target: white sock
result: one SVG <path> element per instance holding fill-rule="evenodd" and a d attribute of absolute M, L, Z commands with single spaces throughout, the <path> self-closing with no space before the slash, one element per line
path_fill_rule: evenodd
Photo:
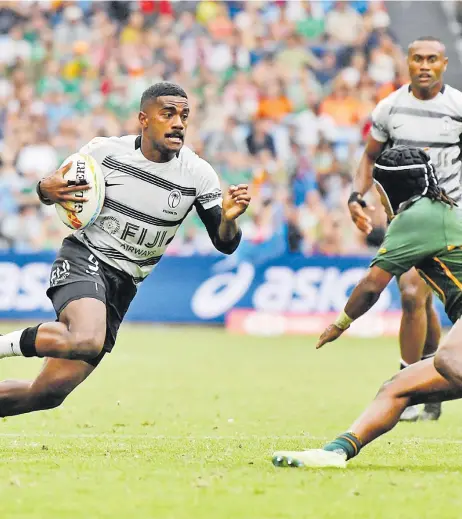
<path fill-rule="evenodd" d="M 19 330 L 0 336 L 0 358 L 16 356 L 23 356 L 20 347 L 20 340 L 23 330 Z"/>

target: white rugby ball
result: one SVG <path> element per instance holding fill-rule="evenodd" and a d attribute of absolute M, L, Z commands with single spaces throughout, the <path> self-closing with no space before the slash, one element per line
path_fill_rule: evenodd
<path fill-rule="evenodd" d="M 89 200 L 85 202 L 68 201 L 64 205 L 56 204 L 56 209 L 59 217 L 64 224 L 74 230 L 83 229 L 91 225 L 96 220 L 100 213 L 103 206 L 105 195 L 105 182 L 103 173 L 101 168 L 94 158 L 89 155 L 81 153 L 76 153 L 65 159 L 60 168 L 72 161 L 72 166 L 65 175 L 63 179 L 73 181 L 78 185 L 81 181 L 85 180 L 90 186 L 90 190 L 75 191 L 73 194 L 77 197 L 85 198 Z M 75 212 L 69 211 L 65 208 L 75 209 Z"/>

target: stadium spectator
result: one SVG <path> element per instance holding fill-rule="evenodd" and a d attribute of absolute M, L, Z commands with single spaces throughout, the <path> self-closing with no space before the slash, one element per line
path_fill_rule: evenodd
<path fill-rule="evenodd" d="M 193 114 L 186 143 L 216 166 L 224 183 L 248 182 L 253 186 L 254 207 L 247 215 L 249 249 L 243 253 L 264 257 L 286 250 L 326 254 L 369 251 L 369 244 L 351 228 L 346 212 L 346 199 L 355 165 L 369 127 L 369 114 L 374 104 L 407 80 L 403 56 L 389 31 L 389 19 L 382 2 L 313 2 L 309 1 L 271 2 L 173 2 L 169 1 L 77 2 L 43 2 L 30 5 L 20 2 L 3 2 L 0 8 L 0 186 L 1 212 L 0 248 L 32 249 L 57 247 L 66 229 L 47 208 L 39 207 L 30 191 L 32 184 L 95 135 L 118 135 L 138 132 L 137 114 L 139 94 L 150 84 L 163 80 L 177 81 L 187 89 Z M 170 249 L 173 254 L 215 253 L 193 211 Z M 34 218 L 33 232 L 15 233 L 23 225 L 29 225 Z"/>

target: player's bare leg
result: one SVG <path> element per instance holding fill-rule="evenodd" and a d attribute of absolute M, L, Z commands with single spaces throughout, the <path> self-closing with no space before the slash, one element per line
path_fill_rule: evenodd
<path fill-rule="evenodd" d="M 391 430 L 396 424 L 403 409 L 408 405 L 429 402 L 437 400 L 442 401 L 462 398 L 462 385 L 456 385 L 445 378 L 436 370 L 434 359 L 427 359 L 413 365 L 399 373 L 390 381 L 384 384 L 371 405 L 349 429 L 354 435 L 360 438 L 361 446 L 368 444 L 379 436 Z"/>
<path fill-rule="evenodd" d="M 401 353 L 401 369 L 421 360 L 424 353 L 424 349 L 436 351 L 440 335 L 440 327 L 438 318 L 433 308 L 431 291 L 414 268 L 400 277 L 399 282 L 403 312 L 402 316 L 399 336 Z M 411 406 L 403 411 L 401 421 L 416 421 L 419 417 L 419 412 L 417 406 Z M 433 409 L 433 418 L 439 418 L 441 411 L 441 406 L 437 404 L 432 404 L 439 409 Z M 427 333 L 430 327 L 430 334 Z"/>
<path fill-rule="evenodd" d="M 15 380 L 8 380 L 0 383 L 0 416 L 9 416 L 56 407 L 61 404 L 68 394 L 92 373 L 95 368 L 88 363 L 80 360 L 72 360 L 52 358 L 47 358 L 41 371 L 35 380 L 31 381 Z M 37 353 L 50 352 L 60 354 L 70 344 L 73 348 L 86 338 L 91 345 L 84 347 L 85 351 L 90 352 L 95 342 L 95 336 L 98 341 L 98 352 L 93 357 L 97 356 L 102 348 L 106 326 L 106 312 L 104 304 L 100 301 L 88 298 L 72 301 L 61 313 L 59 323 L 46 323 L 40 326 L 37 333 L 36 342 Z M 74 337 L 68 343 L 64 338 L 70 337 Z"/>
<path fill-rule="evenodd" d="M 423 352 L 422 359 L 430 358 L 434 356 L 441 340 L 441 326 L 439 318 L 433 303 L 433 296 L 431 292 L 427 299 L 426 305 L 427 315 L 427 335 Z M 424 408 L 421 412 L 419 418 L 421 420 L 438 420 L 441 415 L 442 407 L 441 402 L 430 402 L 425 404 Z"/>
<path fill-rule="evenodd" d="M 399 335 L 399 339 L 402 359 L 407 366 L 421 360 L 427 336 L 428 321 L 427 316 L 427 301 L 430 294 L 430 290 L 414 268 L 400 277 L 399 282 L 399 286 L 401 294 L 402 310 L 403 311 Z"/>
<path fill-rule="evenodd" d="M 0 417 L 12 416 L 40 410 L 51 409 L 59 406 L 72 391 L 91 374 L 95 367 L 83 361 L 47 358 L 44 362 L 43 368 L 35 380 L 31 381 L 17 380 L 6 380 L 0 383 Z"/>
<path fill-rule="evenodd" d="M 314 449 L 306 451 L 281 451 L 274 453 L 273 463 L 278 466 L 345 466 L 345 461 L 357 455 L 361 448 L 393 428 L 397 423 L 403 410 L 409 405 L 462 398 L 462 321 L 458 320 L 442 343 L 435 357 L 415 363 L 399 373 L 388 382 L 384 384 L 373 401 L 366 410 L 345 433 L 341 435 L 321 449 Z"/>
<path fill-rule="evenodd" d="M 16 355 L 61 358 L 75 360 L 89 360 L 97 357 L 102 350 L 104 343 L 106 331 L 106 306 L 102 301 L 92 298 L 82 298 L 69 303 L 61 314 L 59 322 L 48 322 L 19 331 L 10 333 L 0 337 L 0 357 L 12 356 Z"/>

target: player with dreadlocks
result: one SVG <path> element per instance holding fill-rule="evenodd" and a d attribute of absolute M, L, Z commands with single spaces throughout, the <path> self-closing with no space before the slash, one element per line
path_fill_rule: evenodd
<path fill-rule="evenodd" d="M 313 449 L 305 451 L 282 451 L 274 453 L 273 462 L 276 466 L 312 467 L 327 466 L 345 467 L 346 461 L 357 455 L 363 447 L 395 426 L 406 406 L 424 403 L 462 398 L 462 277 L 462 219 L 458 216 L 455 202 L 439 185 L 429 156 L 422 149 L 397 146 L 382 153 L 373 167 L 373 178 L 391 222 L 383 243 L 372 263 L 367 275 L 356 286 L 340 316 L 321 335 L 317 348 L 335 340 L 358 318 L 371 308 L 394 276 L 398 278 L 412 267 L 416 267 L 417 271 L 443 302 L 448 316 L 454 325 L 439 347 L 435 357 L 420 361 L 403 370 L 390 381 L 384 384 L 372 403 L 347 431 L 329 443 L 322 449 Z"/>

